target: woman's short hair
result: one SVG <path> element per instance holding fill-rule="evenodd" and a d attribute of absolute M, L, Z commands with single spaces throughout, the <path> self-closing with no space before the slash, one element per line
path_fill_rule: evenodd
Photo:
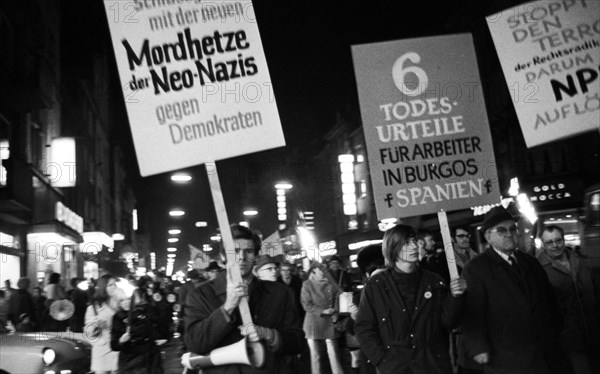
<path fill-rule="evenodd" d="M 385 266 L 388 268 L 394 268 L 403 245 L 411 238 L 416 238 L 416 231 L 411 226 L 399 224 L 385 231 L 382 246 L 382 251 L 385 262 Z"/>
<path fill-rule="evenodd" d="M 315 261 L 310 264 L 308 271 L 308 275 L 311 275 L 317 267 L 318 268 L 323 272 L 326 272 L 327 270 L 327 269 L 326 265 L 323 264 Z"/>

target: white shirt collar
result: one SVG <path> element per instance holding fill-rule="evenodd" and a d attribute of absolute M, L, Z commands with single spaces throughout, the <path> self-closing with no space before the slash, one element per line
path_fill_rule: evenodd
<path fill-rule="evenodd" d="M 514 255 L 514 251 L 512 256 L 510 256 L 506 255 L 505 253 L 498 250 L 492 246 L 492 247 L 497 254 L 501 256 L 501 258 L 505 260 L 506 262 L 510 264 L 509 257 L 513 257 L 516 261 L 516 258 Z"/>

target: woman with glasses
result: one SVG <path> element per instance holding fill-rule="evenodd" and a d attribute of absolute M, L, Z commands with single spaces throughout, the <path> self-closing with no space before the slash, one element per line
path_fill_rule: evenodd
<path fill-rule="evenodd" d="M 365 286 L 361 300 L 355 328 L 361 348 L 367 357 L 376 367 L 379 374 L 425 373 L 432 374 L 452 373 L 449 351 L 449 338 L 448 331 L 459 324 L 463 304 L 462 295 L 466 289 L 466 282 L 461 278 L 452 279 L 449 287 L 439 275 L 419 268 L 418 264 L 419 256 L 415 230 L 407 225 L 397 225 L 385 232 L 382 248 L 386 270 L 371 277 Z"/>

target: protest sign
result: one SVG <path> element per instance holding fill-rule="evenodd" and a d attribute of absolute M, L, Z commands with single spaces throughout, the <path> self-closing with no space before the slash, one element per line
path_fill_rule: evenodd
<path fill-rule="evenodd" d="M 162 2 L 120 1 L 104 1 L 114 50 L 141 175 L 146 176 L 286 145 L 285 143 L 270 78 L 251 1 L 214 1 L 206 2 L 197 0 Z"/>
<path fill-rule="evenodd" d="M 406 217 L 500 202 L 500 194 L 492 144 L 471 36 L 462 34 L 359 45 L 352 48 L 362 119 L 378 219 Z"/>
<path fill-rule="evenodd" d="M 490 29 L 527 146 L 532 147 L 600 128 L 600 1 L 567 0 L 562 1 L 540 1 L 523 4 L 488 17 L 487 22 Z"/>

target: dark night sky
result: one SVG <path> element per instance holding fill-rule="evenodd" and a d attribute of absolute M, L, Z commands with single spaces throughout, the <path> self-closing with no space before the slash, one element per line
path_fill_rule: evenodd
<path fill-rule="evenodd" d="M 273 1 L 255 1 L 254 5 L 285 136 L 287 147 L 235 158 L 217 163 L 231 222 L 240 220 L 243 207 L 269 205 L 271 211 L 264 210 L 250 223 L 267 235 L 275 230 L 275 195 L 271 182 L 286 171 L 281 166 L 287 155 L 302 152 L 325 135 L 335 124 L 336 111 L 342 111 L 359 125 L 358 101 L 351 56 L 351 45 L 415 37 L 473 31 L 476 43 L 490 46 L 484 16 L 511 6 L 520 1 L 503 0 L 483 1 L 468 0 L 422 1 L 380 1 L 342 2 L 277 0 Z M 175 186 L 169 180 L 170 173 L 144 178 L 138 176 L 128 125 L 119 122 L 115 131 L 116 139 L 125 146 L 142 220 L 141 232 L 150 235 L 152 248 L 159 253 L 159 264 L 164 264 L 169 227 L 176 226 L 184 231 L 178 246 L 178 266 L 182 266 L 188 259 L 187 242 L 200 247 L 216 229 L 216 219 L 203 166 L 188 169 L 194 176 L 192 184 Z M 91 6 L 68 0 L 70 5 L 64 8 L 66 16 L 74 18 L 65 32 L 79 31 L 75 40 L 93 39 L 109 33 L 100 0 Z M 188 212 L 184 219 L 176 220 L 168 216 L 168 210 L 179 206 Z M 484 54 L 480 53 L 480 67 L 490 59 L 497 64 L 494 48 Z M 264 187 L 254 187 L 252 196 L 244 195 L 245 183 L 265 183 Z M 199 229 L 192 226 L 197 219 L 209 221 L 209 229 Z M 114 59 L 111 52 L 109 62 L 115 70 Z M 118 89 L 116 75 L 112 86 Z M 124 117 L 124 106 L 117 110 Z"/>

